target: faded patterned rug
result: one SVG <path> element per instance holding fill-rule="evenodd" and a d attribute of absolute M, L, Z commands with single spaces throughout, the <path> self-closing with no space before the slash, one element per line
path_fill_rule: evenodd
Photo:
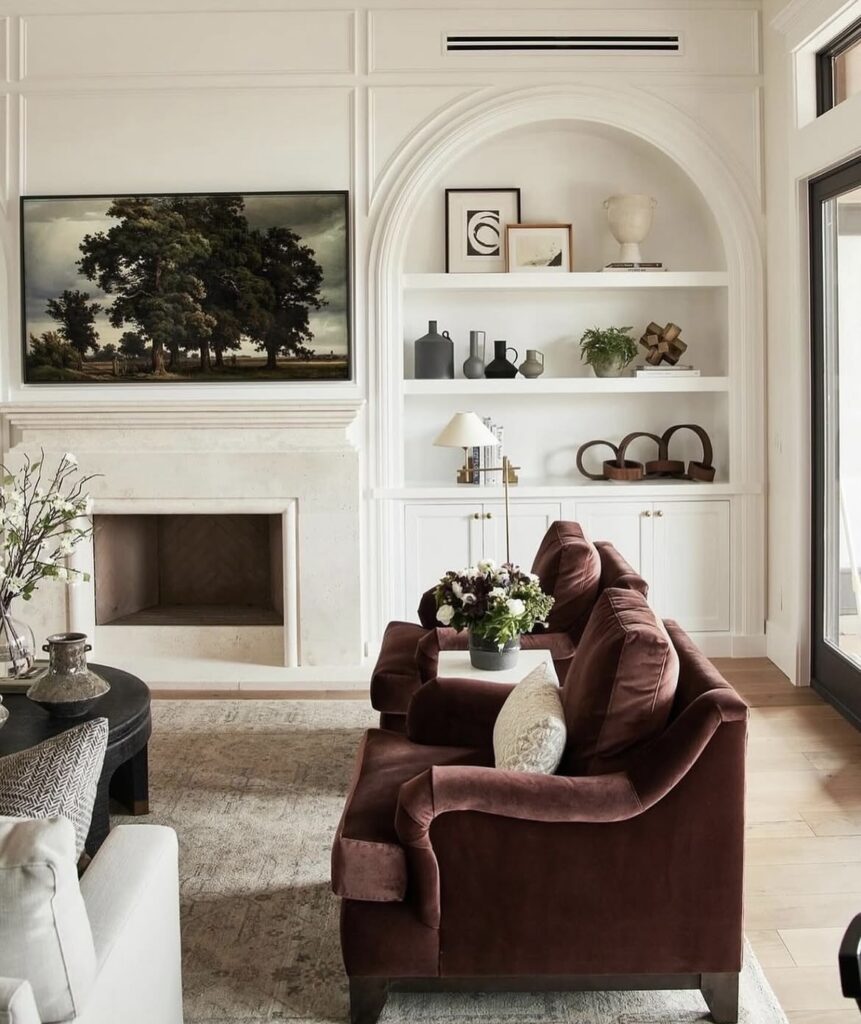
<path fill-rule="evenodd" d="M 348 1004 L 338 938 L 338 901 L 329 891 L 329 853 L 360 736 L 376 717 L 363 701 L 180 700 L 154 702 L 154 733 L 150 749 L 152 815 L 138 820 L 170 825 L 179 833 L 184 962 L 185 1015 L 187 1024 L 255 1024 L 259 1022 L 347 1022 Z M 380 1024 L 688 1024 L 709 1019 L 698 992 L 551 995 L 392 995 Z M 786 1024 L 786 1020 L 749 949 L 741 986 L 743 1024 Z"/>

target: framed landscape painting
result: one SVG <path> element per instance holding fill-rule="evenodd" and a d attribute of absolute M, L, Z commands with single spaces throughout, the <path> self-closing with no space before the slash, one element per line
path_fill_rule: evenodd
<path fill-rule="evenodd" d="M 351 317 L 349 207 L 347 192 L 288 192 L 284 193 L 208 193 L 27 197 L 21 199 L 22 309 L 25 384 L 169 382 L 342 381 L 351 379 Z"/>

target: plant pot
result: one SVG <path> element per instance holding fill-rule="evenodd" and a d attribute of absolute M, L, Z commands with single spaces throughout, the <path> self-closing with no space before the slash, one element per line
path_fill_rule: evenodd
<path fill-rule="evenodd" d="M 470 661 L 474 668 L 485 671 L 501 671 L 515 667 L 517 663 L 520 647 L 520 637 L 506 642 L 501 649 L 496 642 L 483 637 L 478 637 L 470 631 L 469 636 L 469 643 Z"/>
<path fill-rule="evenodd" d="M 622 376 L 628 364 L 621 360 L 609 360 L 609 361 L 598 363 L 590 363 L 593 371 L 596 377 L 603 378 L 619 377 Z"/>
<path fill-rule="evenodd" d="M 47 710 L 51 716 L 61 718 L 77 718 L 86 714 L 100 698 L 110 690 L 110 684 L 87 667 L 86 654 L 91 648 L 84 633 L 62 633 L 49 636 L 43 650 L 49 654 L 49 664 L 47 670 L 35 681 L 26 694 L 29 699 Z"/>
<path fill-rule="evenodd" d="M 18 679 L 27 676 L 31 671 L 35 662 L 36 643 L 33 633 L 27 624 L 11 617 L 8 608 L 0 617 L 0 679 Z"/>

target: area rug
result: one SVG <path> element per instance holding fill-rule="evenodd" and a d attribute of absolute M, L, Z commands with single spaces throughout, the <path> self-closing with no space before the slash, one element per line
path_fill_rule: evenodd
<path fill-rule="evenodd" d="M 306 1024 L 348 1021 L 348 1002 L 338 940 L 338 901 L 329 891 L 329 852 L 361 733 L 375 722 L 373 713 L 363 701 L 180 701 L 156 701 L 150 754 L 152 815 L 144 820 L 170 825 L 179 832 L 186 1024 L 253 1024 L 284 1021 Z M 689 1024 L 710 1019 L 699 993 L 695 992 L 549 995 L 392 995 L 381 1024 Z M 752 952 L 748 949 L 741 984 L 743 1024 L 787 1024 Z"/>

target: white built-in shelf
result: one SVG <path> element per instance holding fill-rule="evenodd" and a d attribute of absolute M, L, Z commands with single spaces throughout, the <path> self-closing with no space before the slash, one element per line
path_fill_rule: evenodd
<path fill-rule="evenodd" d="M 704 483 L 680 480 L 663 480 L 636 482 L 593 481 L 583 479 L 579 481 L 570 480 L 542 483 L 533 483 L 525 480 L 510 488 L 511 499 L 528 499 L 598 498 L 611 494 L 628 498 L 639 496 L 654 499 L 677 497 L 713 497 L 761 492 L 761 488 L 725 482 Z M 377 488 L 374 493 L 375 498 L 407 500 L 446 500 L 459 499 L 477 501 L 490 501 L 501 500 L 503 492 L 502 486 L 442 484 L 416 484 L 394 488 Z"/>
<path fill-rule="evenodd" d="M 511 379 L 408 379 L 403 382 L 404 394 L 418 396 L 465 396 L 502 395 L 519 397 L 579 394 L 633 394 L 667 392 L 728 392 L 730 378 L 723 376 L 682 377 L 677 379 L 621 377 L 615 378 L 578 377 L 564 378 L 542 377 L 533 380 L 519 376 Z"/>
<path fill-rule="evenodd" d="M 406 291 L 428 290 L 574 290 L 716 288 L 728 287 L 728 274 L 724 271 L 662 272 L 626 272 L 520 273 L 492 273 L 458 274 L 434 273 L 405 274 L 402 279 Z"/>

